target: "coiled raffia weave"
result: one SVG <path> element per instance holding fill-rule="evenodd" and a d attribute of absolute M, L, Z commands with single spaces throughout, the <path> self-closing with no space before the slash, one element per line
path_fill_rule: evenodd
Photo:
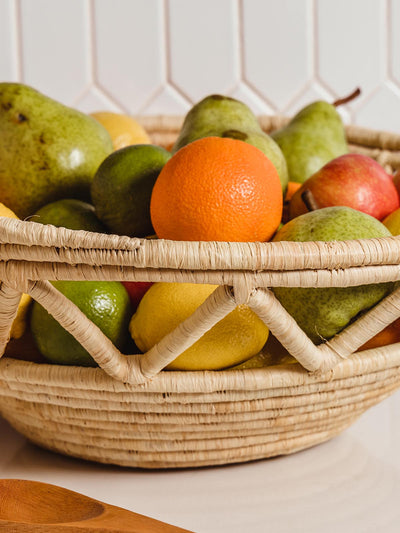
<path fill-rule="evenodd" d="M 338 287 L 400 280 L 400 237 L 341 242 L 271 243 L 182 242 L 140 239 L 75 231 L 23 221 L 0 218 L 0 340 L 1 354 L 6 347 L 21 293 L 26 292 L 48 309 L 81 343 L 95 358 L 101 368 L 79 368 L 29 362 L 8 357 L 0 359 L 0 412 L 18 431 L 37 444 L 58 452 L 95 461 L 144 468 L 174 468 L 233 463 L 291 453 L 324 441 L 340 433 L 367 409 L 384 399 L 400 386 L 400 344 L 355 353 L 368 339 L 400 316 L 400 288 L 395 291 L 330 341 L 314 346 L 269 291 L 272 286 Z M 112 344 L 73 304 L 55 290 L 49 281 L 57 279 L 74 280 L 104 280 L 171 281 L 218 284 L 218 288 L 191 317 L 146 354 L 122 355 Z M 161 370 L 239 303 L 246 303 L 264 320 L 274 335 L 300 363 L 253 369 L 197 372 L 170 372 Z M 400 136 L 349 126 L 347 132 L 351 150 L 373 156 L 390 172 L 400 168 Z M 141 121 L 156 144 L 167 146 L 175 140 L 182 121 L 182 117 L 142 117 Z M 260 121 L 266 132 L 281 126 L 287 119 L 263 116 Z"/>

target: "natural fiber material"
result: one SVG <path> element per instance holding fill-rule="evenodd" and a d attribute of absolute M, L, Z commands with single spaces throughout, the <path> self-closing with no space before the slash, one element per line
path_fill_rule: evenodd
<path fill-rule="evenodd" d="M 45 307 L 94 357 L 101 368 L 81 368 L 32 363 L 9 358 L 0 360 L 0 412 L 19 431 L 38 444 L 60 452 L 101 462 L 148 468 L 197 466 L 244 461 L 293 452 L 326 440 L 342 431 L 367 409 L 386 397 L 400 386 L 400 344 L 354 354 L 366 341 L 400 316 L 400 288 L 331 340 L 316 347 L 276 299 L 270 288 L 274 286 L 341 287 L 400 280 L 400 237 L 340 242 L 270 243 L 182 242 L 140 239 L 70 230 L 10 219 L 1 218 L 0 226 L 0 349 L 6 346 L 21 292 L 28 293 Z M 121 354 L 93 323 L 48 282 L 55 279 L 165 281 L 217 284 L 218 288 L 193 315 L 146 354 Z M 249 305 L 299 363 L 248 370 L 228 370 L 217 372 L 174 372 L 161 370 L 240 303 Z M 352 127 L 346 128 L 352 150 L 373 156 L 390 171 L 400 168 L 400 136 Z M 182 121 L 182 117 L 141 117 L 155 144 L 167 145 L 175 140 Z M 264 117 L 259 120 L 266 131 L 282 126 L 288 119 L 277 117 Z"/>

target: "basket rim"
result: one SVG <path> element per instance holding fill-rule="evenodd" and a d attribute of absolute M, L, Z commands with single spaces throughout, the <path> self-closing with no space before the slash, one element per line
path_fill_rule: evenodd
<path fill-rule="evenodd" d="M 400 261 L 400 235 L 375 238 L 346 240 L 297 242 L 289 241 L 271 242 L 181 241 L 140 238 L 109 234 L 103 234 L 46 225 L 31 221 L 24 221 L 0 216 L 0 262 L 36 263 L 52 263 L 100 265 L 99 259 L 101 255 L 101 265 L 115 265 L 136 268 L 213 271 L 217 270 L 242 271 L 278 270 L 341 269 L 362 266 L 398 265 Z"/>

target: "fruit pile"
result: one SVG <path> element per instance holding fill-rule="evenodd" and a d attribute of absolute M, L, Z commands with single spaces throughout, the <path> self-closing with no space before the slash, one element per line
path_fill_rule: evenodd
<path fill-rule="evenodd" d="M 349 152 L 343 125 L 336 108 L 339 103 L 315 102 L 302 109 L 286 126 L 268 135 L 261 129 L 258 119 L 244 103 L 225 96 L 211 95 L 196 104 L 186 116 L 178 137 L 170 150 L 153 144 L 143 127 L 130 116 L 108 112 L 86 114 L 64 106 L 30 87 L 15 83 L 0 83 L 0 216 L 15 217 L 71 229 L 139 237 L 191 241 L 327 241 L 385 237 L 400 234 L 400 172 L 394 177 L 370 157 Z M 194 312 L 217 287 L 210 285 L 181 283 L 58 281 L 53 285 L 74 303 L 125 353 L 146 352 Z M 192 370 L 254 367 L 292 361 L 288 353 L 272 351 L 276 344 L 262 320 L 245 305 L 240 305 L 169 365 L 169 369 Z M 334 336 L 361 314 L 375 305 L 394 289 L 393 282 L 343 288 L 273 288 L 275 296 L 314 343 L 318 344 Z M 12 339 L 31 334 L 37 348 L 44 360 L 60 364 L 94 366 L 94 360 L 70 334 L 41 306 L 24 295 L 11 331 Z M 368 343 L 368 347 L 400 340 L 400 325 L 397 321 Z"/>

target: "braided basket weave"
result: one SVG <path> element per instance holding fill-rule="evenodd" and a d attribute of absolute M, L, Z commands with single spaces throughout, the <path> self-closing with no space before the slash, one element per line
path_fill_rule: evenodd
<path fill-rule="evenodd" d="M 340 433 L 365 411 L 395 391 L 400 385 L 400 344 L 355 353 L 368 339 L 400 316 L 400 288 L 394 292 L 331 340 L 319 346 L 313 345 L 268 289 L 274 286 L 339 287 L 400 280 L 400 237 L 341 242 L 269 243 L 185 242 L 140 239 L 75 231 L 5 218 L 0 218 L 0 353 L 4 352 L 21 293 L 28 293 L 45 307 L 96 359 L 100 368 L 71 367 L 36 363 L 8 357 L 0 359 L 0 414 L 32 442 L 61 453 L 104 463 L 147 468 L 189 467 L 240 462 L 295 452 L 324 441 Z M 121 280 L 211 283 L 220 286 L 191 317 L 146 354 L 122 355 L 102 333 L 69 301 L 54 289 L 49 281 L 56 280 Z M 274 335 L 299 363 L 243 370 L 192 372 L 162 371 L 165 366 L 240 303 L 246 303 L 264 320 Z M 400 136 L 347 126 L 347 135 L 352 151 L 372 156 L 390 171 L 400 168 Z M 166 146 L 175 140 L 182 122 L 180 117 L 141 117 L 155 144 Z M 266 132 L 281 126 L 287 119 L 264 117 L 259 119 Z"/>

